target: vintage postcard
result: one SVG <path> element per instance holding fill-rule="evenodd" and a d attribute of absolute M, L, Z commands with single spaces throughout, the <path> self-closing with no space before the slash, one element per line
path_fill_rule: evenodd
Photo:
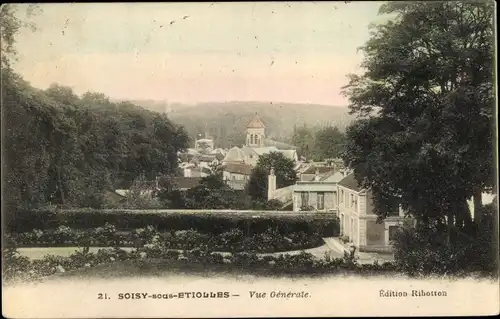
<path fill-rule="evenodd" d="M 6 318 L 155 318 L 435 316 L 495 315 L 499 313 L 498 175 L 497 154 L 496 3 L 489 1 L 380 2 L 376 1 L 95 3 L 5 4 L 1 6 L 2 215 L 2 309 Z"/>

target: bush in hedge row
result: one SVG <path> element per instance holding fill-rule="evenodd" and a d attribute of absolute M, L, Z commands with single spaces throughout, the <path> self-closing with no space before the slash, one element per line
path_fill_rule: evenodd
<path fill-rule="evenodd" d="M 158 230 L 185 230 L 192 229 L 204 233 L 219 234 L 237 228 L 246 233 L 261 233 L 270 228 L 277 229 L 280 233 L 285 234 L 301 231 L 309 234 L 318 232 L 324 237 L 338 236 L 339 230 L 339 223 L 338 218 L 332 219 L 315 219 L 310 216 L 308 220 L 300 219 L 283 219 L 263 216 L 258 218 L 247 217 L 238 219 L 221 213 L 221 216 L 211 215 L 188 215 L 150 211 L 95 210 L 91 209 L 65 210 L 54 210 L 46 209 L 40 210 L 18 209 L 20 210 L 6 212 L 4 222 L 7 231 L 13 233 L 29 232 L 35 229 L 53 229 L 63 226 L 81 229 L 103 227 L 108 223 L 114 225 L 119 229 L 130 229 L 143 228 L 153 224 Z"/>
<path fill-rule="evenodd" d="M 75 230 L 63 225 L 54 230 L 36 230 L 28 233 L 12 234 L 17 246 L 26 246 L 30 247 L 43 246 L 50 247 L 71 246 L 88 247 L 92 246 L 99 247 L 141 247 L 145 245 L 155 246 L 160 248 L 179 249 L 187 250 L 205 247 L 211 251 L 252 252 L 272 252 L 305 249 L 319 246 L 323 244 L 322 238 L 317 234 L 308 234 L 304 232 L 290 233 L 288 237 L 284 236 L 276 229 L 269 229 L 263 233 L 258 233 L 248 237 L 241 230 L 236 228 L 218 235 L 204 234 L 191 229 L 166 232 L 162 232 L 151 226 L 134 230 L 129 232 L 119 232 L 113 225 L 107 224 L 105 226 L 94 229 L 80 230 Z"/>

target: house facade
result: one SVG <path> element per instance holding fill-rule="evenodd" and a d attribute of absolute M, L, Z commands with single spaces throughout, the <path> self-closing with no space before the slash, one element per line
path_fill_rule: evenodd
<path fill-rule="evenodd" d="M 328 171 L 321 174 L 319 170 L 316 170 L 316 173 L 310 178 L 296 182 L 293 191 L 293 211 L 307 211 L 311 210 L 327 212 L 335 212 L 338 206 L 338 188 L 337 183 L 344 178 L 344 173 L 340 171 Z"/>
<path fill-rule="evenodd" d="M 346 236 L 350 242 L 359 247 L 360 251 L 380 250 L 384 250 L 391 247 L 391 243 L 398 229 L 406 219 L 403 211 L 400 207 L 395 207 L 394 211 L 390 212 L 388 217 L 384 219 L 381 223 L 377 223 L 377 216 L 374 212 L 372 191 L 360 187 L 352 172 L 338 183 L 338 214 L 340 221 L 341 235 Z"/>
<path fill-rule="evenodd" d="M 234 189 L 239 190 L 244 190 L 250 178 L 251 172 L 253 167 L 249 165 L 241 163 L 228 163 L 223 165 L 223 179 L 227 185 Z"/>
<path fill-rule="evenodd" d="M 377 216 L 374 212 L 372 194 L 371 190 L 362 188 L 356 180 L 353 173 L 339 171 L 322 177 L 318 174 L 310 181 L 299 181 L 295 184 L 293 192 L 293 211 L 306 211 L 333 212 L 338 215 L 340 222 L 340 234 L 349 242 L 358 247 L 360 251 L 382 251 L 390 249 L 392 241 L 396 232 L 406 219 L 403 211 L 398 207 L 381 223 L 377 223 Z"/>

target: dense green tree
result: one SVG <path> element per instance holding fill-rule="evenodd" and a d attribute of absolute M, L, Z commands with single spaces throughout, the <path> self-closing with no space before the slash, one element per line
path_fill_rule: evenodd
<path fill-rule="evenodd" d="M 150 181 L 145 180 L 144 176 L 139 176 L 132 184 L 127 193 L 123 202 L 118 205 L 126 209 L 157 209 L 161 207 L 161 202 L 157 195 L 156 185 Z"/>
<path fill-rule="evenodd" d="M 31 89 L 29 85 L 12 72 L 6 69 L 2 71 L 2 148 L 3 153 L 2 164 L 2 176 L 4 185 L 2 201 L 4 206 L 11 207 L 21 203 L 27 206 L 32 206 L 38 203 L 48 201 L 50 193 L 48 189 L 49 170 L 53 159 L 52 147 L 50 139 L 51 134 L 57 130 L 58 116 L 57 110 L 38 92 Z"/>
<path fill-rule="evenodd" d="M 300 156 L 305 156 L 303 157 L 309 158 L 313 150 L 315 144 L 314 141 L 314 130 L 306 125 L 304 125 L 297 127 L 295 125 L 292 135 L 291 143 L 298 148 L 297 150 Z"/>
<path fill-rule="evenodd" d="M 343 150 L 345 135 L 337 127 L 331 126 L 313 126 L 311 127 L 304 125 L 299 127 L 295 127 L 292 136 L 291 143 L 297 147 L 299 155 L 315 161 L 322 161 L 329 158 L 339 158 Z"/>
<path fill-rule="evenodd" d="M 225 184 L 218 176 L 211 175 L 201 179 L 200 184 L 186 191 L 185 196 L 185 208 L 196 209 L 232 209 L 237 208 L 241 196 L 234 190 Z"/>
<path fill-rule="evenodd" d="M 104 192 L 109 189 L 122 188 L 129 188 L 138 177 L 142 176 L 147 180 L 154 180 L 158 175 L 173 174 L 177 168 L 177 151 L 183 150 L 187 145 L 187 136 L 180 127 L 173 124 L 163 115 L 144 110 L 132 105 L 118 105 L 110 102 L 102 96 L 87 94 L 81 99 L 68 88 L 54 85 L 45 91 L 35 90 L 12 72 L 2 80 L 2 92 L 3 120 L 8 123 L 4 129 L 4 158 L 3 167 L 9 185 L 5 198 L 11 205 L 41 205 L 48 203 L 76 207 L 88 206 L 97 207 L 102 205 Z"/>
<path fill-rule="evenodd" d="M 12 61 L 16 59 L 17 53 L 15 46 L 15 36 L 22 28 L 29 28 L 34 32 L 36 29 L 36 25 L 31 22 L 30 18 L 35 15 L 40 11 L 40 6 L 36 4 L 21 5 L 13 3 L 5 3 L 0 8 L 0 20 L 1 50 L 1 65 L 3 73 L 6 69 L 10 69 Z"/>
<path fill-rule="evenodd" d="M 294 162 L 286 157 L 280 152 L 272 152 L 260 156 L 256 166 L 252 171 L 247 188 L 247 194 L 254 200 L 267 201 L 268 177 L 272 167 L 273 168 L 276 176 L 276 188 L 282 188 L 294 184 L 297 179 L 296 173 L 294 169 Z"/>
<path fill-rule="evenodd" d="M 257 167 L 262 167 L 269 175 L 269 173 L 273 167 L 276 178 L 276 184 L 277 188 L 282 188 L 291 185 L 295 183 L 297 179 L 296 173 L 294 169 L 295 164 L 292 160 L 287 158 L 280 152 L 271 152 L 266 154 L 261 155 L 257 163 Z"/>
<path fill-rule="evenodd" d="M 481 1 L 459 2 L 391 2 L 381 7 L 381 14 L 391 14 L 395 19 L 373 27 L 371 38 L 362 49 L 366 55 L 362 66 L 367 70 L 363 75 L 351 75 L 349 85 L 344 88 L 349 99 L 351 112 L 360 119 L 347 130 L 346 150 L 344 157 L 346 164 L 354 168 L 357 179 L 365 186 L 372 188 L 376 213 L 383 218 L 396 200 L 413 216 L 423 222 L 444 222 L 446 216 L 449 235 L 453 227 L 472 222 L 466 203 L 467 198 L 474 197 L 476 207 L 481 207 L 480 194 L 494 185 L 492 142 L 494 101 L 493 88 L 493 3 Z"/>
<path fill-rule="evenodd" d="M 264 168 L 260 166 L 256 166 L 252 171 L 248 182 L 246 186 L 246 192 L 253 201 L 263 202 L 263 201 L 267 200 L 268 180 L 269 171 Z"/>
<path fill-rule="evenodd" d="M 315 132 L 314 141 L 314 145 L 313 156 L 315 160 L 324 160 L 330 158 L 336 158 L 340 157 L 343 149 L 345 136 L 340 131 L 337 127 L 328 126 L 320 129 Z"/>

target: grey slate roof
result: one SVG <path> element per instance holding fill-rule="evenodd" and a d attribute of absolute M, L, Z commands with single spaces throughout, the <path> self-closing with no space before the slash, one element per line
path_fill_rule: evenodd
<path fill-rule="evenodd" d="M 339 185 L 347 188 L 353 190 L 358 191 L 358 192 L 362 190 L 363 189 L 356 179 L 353 172 L 342 179 L 338 184 Z"/>

